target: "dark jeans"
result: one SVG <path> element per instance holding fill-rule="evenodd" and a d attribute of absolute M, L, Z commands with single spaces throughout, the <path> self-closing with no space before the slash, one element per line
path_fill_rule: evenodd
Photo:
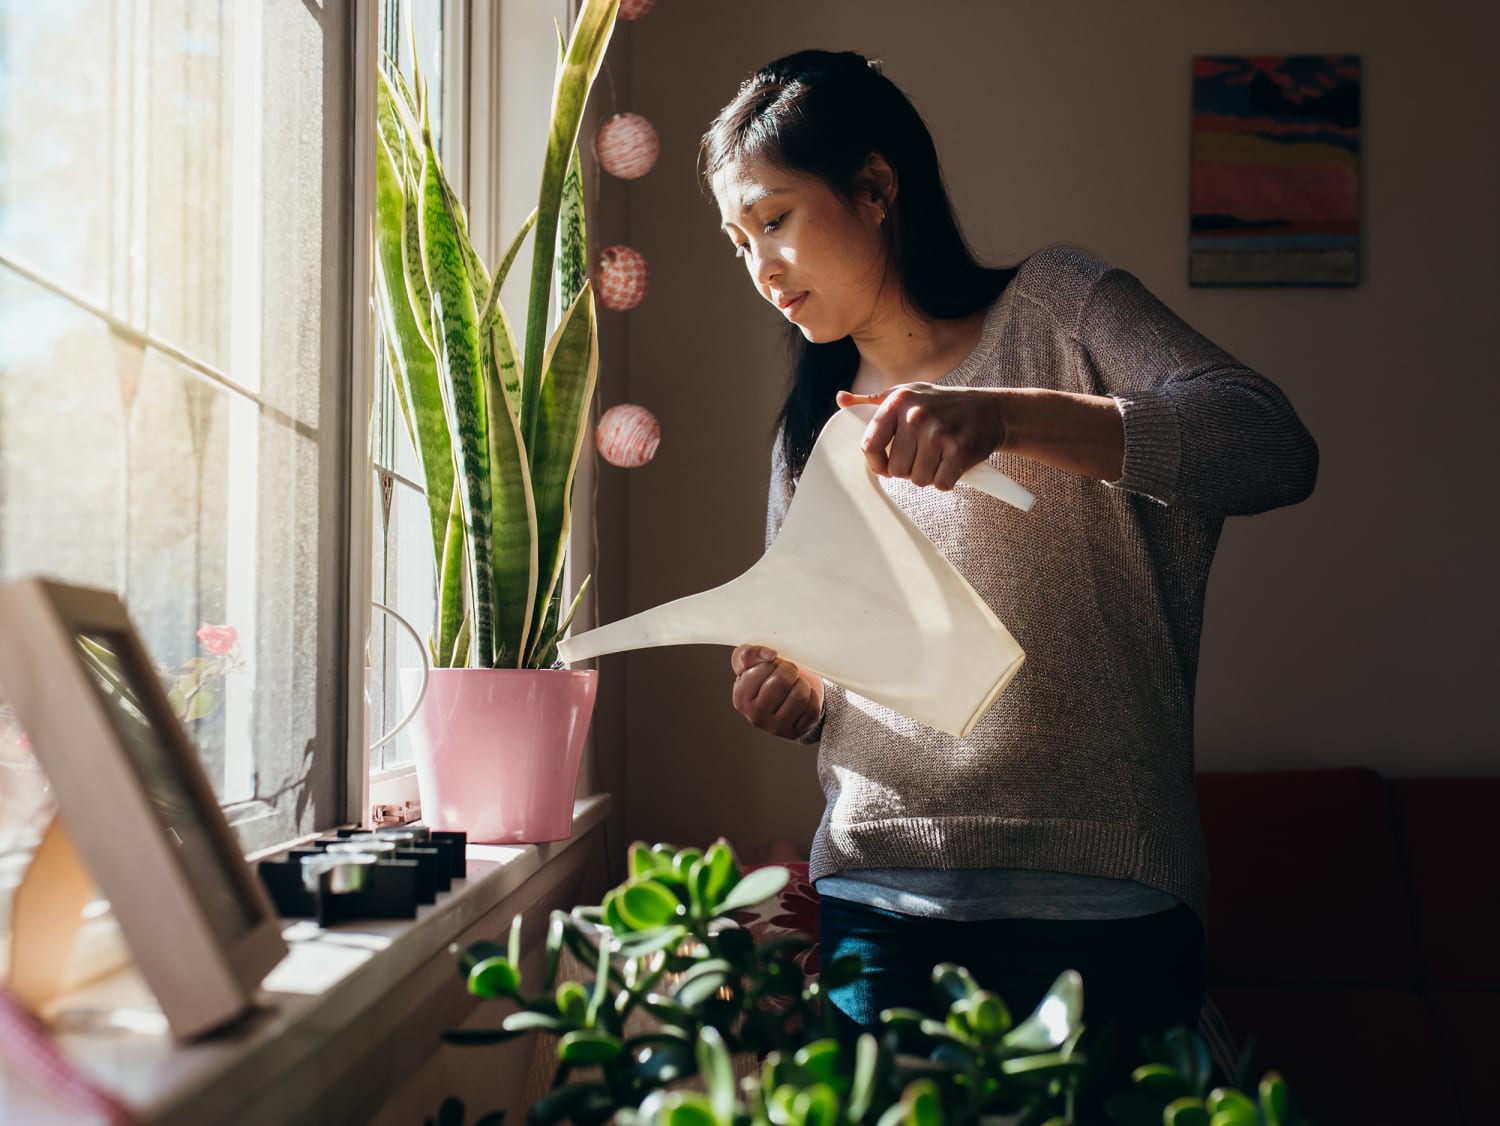
<path fill-rule="evenodd" d="M 1019 919 L 967 922 L 916 917 L 824 896 L 819 899 L 820 961 L 824 966 L 841 955 L 857 954 L 866 970 L 853 984 L 829 991 L 846 1038 L 879 1029 L 878 1012 L 891 1007 L 912 1007 L 940 1017 L 946 1009 L 932 994 L 932 966 L 945 961 L 965 966 L 981 986 L 1001 996 L 1018 1024 L 1037 1006 L 1056 977 L 1067 968 L 1077 970 L 1083 978 L 1085 1035 L 1079 1049 L 1090 1057 L 1089 1091 L 1080 1108 L 1080 1122 L 1096 1118 L 1099 1097 L 1128 1087 L 1130 1070 L 1141 1062 L 1140 1038 L 1180 1025 L 1196 1030 L 1202 993 L 1204 934 L 1197 918 L 1188 906 L 1136 918 L 1093 921 L 1060 921 Z"/>

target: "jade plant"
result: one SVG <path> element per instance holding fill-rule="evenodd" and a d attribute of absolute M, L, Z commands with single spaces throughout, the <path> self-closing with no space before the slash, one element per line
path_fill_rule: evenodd
<path fill-rule="evenodd" d="M 394 390 L 425 486 L 438 592 L 430 650 L 436 667 L 549 667 L 573 612 L 559 613 L 573 488 L 598 368 L 597 315 L 587 272 L 587 248 L 577 139 L 585 104 L 614 28 L 619 0 L 584 0 L 562 53 L 554 93 L 537 207 L 490 273 L 472 242 L 465 212 L 434 148 L 425 80 L 417 67 L 410 86 L 393 65 L 381 69 L 378 96 L 376 253 L 377 304 Z M 499 294 L 516 254 L 535 229 L 523 348 L 518 347 Z M 559 322 L 548 338 L 554 283 Z"/>
<path fill-rule="evenodd" d="M 540 1126 L 565 1121 L 591 1126 L 612 1120 L 624 1126 L 923 1126 L 1002 1120 L 1022 1126 L 1065 1126 L 1075 1122 L 1075 1095 L 1089 1064 L 1078 1046 L 1083 1030 L 1083 980 L 1072 970 L 1060 975 L 1034 1013 L 1015 1023 L 1005 1003 L 958 964 L 933 968 L 933 1010 L 890 1009 L 881 1014 L 882 1035 L 863 1034 L 851 1043 L 840 1037 L 826 992 L 852 981 L 863 970 L 858 958 L 843 956 L 823 965 L 818 981 L 807 982 L 796 958 L 812 945 L 806 935 L 778 934 L 758 940 L 731 916 L 779 893 L 790 875 L 781 867 L 742 872 L 727 842 L 719 840 L 706 850 L 634 843 L 628 851 L 628 878 L 600 903 L 550 915 L 541 980 L 525 981 L 521 968 L 522 917 L 514 918 L 507 943 L 484 941 L 453 949 L 470 993 L 514 1007 L 497 1028 L 448 1032 L 446 1039 L 455 1044 L 490 1044 L 537 1032 L 557 1039 L 557 1063 L 552 1090 L 528 1109 L 528 1121 Z M 1279 1076 L 1266 1075 L 1255 1098 L 1215 1083 L 1206 1047 L 1197 1035 L 1179 1028 L 1151 1047 L 1154 1061 L 1136 1070 L 1132 1087 L 1107 1100 L 1109 1119 L 1122 1126 L 1299 1126 Z M 561 973 L 565 949 L 593 976 L 581 982 Z"/>

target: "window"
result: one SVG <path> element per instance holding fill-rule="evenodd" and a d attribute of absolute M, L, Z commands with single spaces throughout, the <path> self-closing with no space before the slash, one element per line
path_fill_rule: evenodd
<path fill-rule="evenodd" d="M 402 615 L 425 639 L 435 615 L 436 583 L 425 496 L 419 465 L 400 416 L 382 343 L 375 351 L 378 367 L 374 382 L 375 411 L 372 435 L 371 585 L 373 599 Z M 458 111 L 445 96 L 445 26 L 451 37 L 456 19 L 444 19 L 445 0 L 381 0 L 381 66 L 398 65 L 410 84 L 414 80 L 413 53 L 427 83 L 435 145 L 452 175 L 457 158 L 452 122 Z M 401 686 L 402 670 L 418 668 L 422 659 L 408 633 L 381 612 L 370 620 L 369 673 L 366 701 L 371 742 L 393 727 L 405 712 Z M 373 752 L 369 763 L 373 778 L 411 769 L 411 749 L 403 732 Z M 398 791 L 401 798 L 415 797 L 414 788 Z"/>
<path fill-rule="evenodd" d="M 0 580 L 34 572 L 119 591 L 160 668 L 242 843 L 251 851 L 344 820 L 350 504 L 352 267 L 353 6 L 286 0 L 48 0 L 0 0 Z M 0 709 L 0 869 L 17 870 L 45 820 L 45 800 L 13 718 Z"/>
<path fill-rule="evenodd" d="M 574 6 L 566 0 L 504 0 L 473 6 L 453 0 L 381 0 L 380 47 L 411 78 L 411 37 L 428 87 L 430 114 L 439 153 L 468 214 L 469 227 L 480 255 L 492 266 L 535 205 L 548 127 L 547 112 L 555 80 L 557 26 L 571 27 Z M 381 344 L 375 350 L 380 366 L 374 377 L 375 413 L 372 426 L 371 543 L 372 597 L 400 613 L 425 639 L 434 620 L 436 584 L 426 503 L 419 468 L 394 398 Z M 407 709 L 401 686 L 402 671 L 416 668 L 421 658 L 407 633 L 378 611 L 370 621 L 370 670 L 366 697 L 372 741 L 396 724 Z M 372 801 L 397 801 L 416 797 L 409 742 L 404 731 L 371 755 Z M 501 296 L 519 327 L 529 279 L 531 241 L 521 250 Z M 584 460 L 576 495 L 587 496 L 591 479 Z M 564 581 L 575 590 L 571 574 Z"/>

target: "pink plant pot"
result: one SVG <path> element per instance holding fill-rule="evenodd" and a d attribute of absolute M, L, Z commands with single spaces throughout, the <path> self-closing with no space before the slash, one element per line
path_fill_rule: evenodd
<path fill-rule="evenodd" d="M 462 830 L 475 843 L 533 843 L 564 839 L 571 835 L 574 794 L 597 687 L 596 670 L 432 669 L 426 695 L 409 729 L 424 823 L 436 830 Z M 401 681 L 404 699 L 414 700 L 420 685 L 420 670 L 403 670 Z"/>

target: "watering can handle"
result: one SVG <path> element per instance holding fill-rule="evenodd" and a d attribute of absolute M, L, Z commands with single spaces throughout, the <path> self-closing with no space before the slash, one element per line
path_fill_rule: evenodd
<path fill-rule="evenodd" d="M 372 752 L 381 747 L 394 738 L 417 714 L 427 691 L 431 668 L 427 647 L 420 635 L 407 619 L 391 607 L 377 601 L 372 601 L 371 606 L 385 613 L 395 620 L 413 639 L 421 656 L 422 664 L 422 681 L 420 689 L 405 715 L 377 740 L 368 746 L 368 750 Z"/>
<path fill-rule="evenodd" d="M 961 483 L 979 490 L 1022 511 L 1030 511 L 1036 500 L 1035 495 L 998 469 L 986 462 L 981 462 L 969 470 L 958 479 Z"/>

